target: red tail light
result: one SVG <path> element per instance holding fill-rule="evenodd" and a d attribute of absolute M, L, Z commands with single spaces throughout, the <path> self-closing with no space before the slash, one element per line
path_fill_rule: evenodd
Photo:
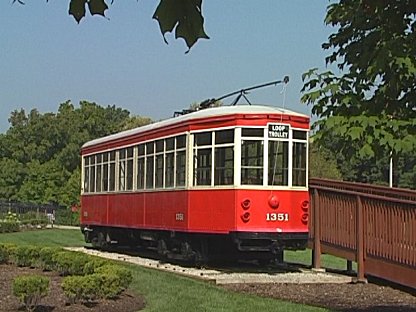
<path fill-rule="evenodd" d="M 242 215 L 241 216 L 242 221 L 245 223 L 247 223 L 250 219 L 250 214 L 251 213 L 247 212 Z"/>
<path fill-rule="evenodd" d="M 307 211 L 309 210 L 310 204 L 308 200 L 304 200 L 301 204 L 301 206 L 302 210 Z"/>
<path fill-rule="evenodd" d="M 251 205 L 251 200 L 247 198 L 245 199 L 241 202 L 242 209 L 243 208 L 245 210 L 249 209 Z"/>
<path fill-rule="evenodd" d="M 304 213 L 301 218 L 302 223 L 307 224 L 308 222 L 308 214 L 306 213 Z"/>

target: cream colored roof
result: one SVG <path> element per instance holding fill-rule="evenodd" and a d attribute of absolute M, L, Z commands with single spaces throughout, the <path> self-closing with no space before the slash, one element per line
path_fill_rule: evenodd
<path fill-rule="evenodd" d="M 196 119 L 206 118 L 220 116 L 238 114 L 283 114 L 309 118 L 309 116 L 289 110 L 272 106 L 258 105 L 236 105 L 232 106 L 223 106 L 204 109 L 187 114 L 157 122 L 144 126 L 120 132 L 115 134 L 92 140 L 84 144 L 82 147 L 83 148 L 119 139 L 155 129 L 165 127 L 171 125 Z"/>

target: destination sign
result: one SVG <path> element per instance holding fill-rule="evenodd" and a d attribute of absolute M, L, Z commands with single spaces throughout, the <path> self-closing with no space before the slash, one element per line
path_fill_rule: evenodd
<path fill-rule="evenodd" d="M 288 139 L 289 137 L 289 125 L 279 124 L 269 124 L 268 129 L 268 134 L 269 138 L 273 138 Z"/>

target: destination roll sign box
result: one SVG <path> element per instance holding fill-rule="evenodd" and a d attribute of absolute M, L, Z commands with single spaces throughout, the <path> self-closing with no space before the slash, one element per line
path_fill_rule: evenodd
<path fill-rule="evenodd" d="M 289 137 L 289 125 L 277 124 L 269 124 L 268 129 L 268 133 L 269 138 L 273 138 L 288 139 Z"/>

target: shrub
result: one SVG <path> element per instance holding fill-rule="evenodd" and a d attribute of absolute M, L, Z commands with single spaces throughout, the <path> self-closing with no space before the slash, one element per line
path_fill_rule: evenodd
<path fill-rule="evenodd" d="M 81 301 L 91 301 L 95 300 L 99 298 L 100 290 L 101 285 L 100 280 L 97 275 L 88 275 L 84 276 L 68 276 L 64 278 L 61 284 L 64 293 L 68 299 L 70 303 L 75 303 Z"/>
<path fill-rule="evenodd" d="M 13 244 L 0 244 L 0 252 L 1 254 L 0 259 L 0 263 L 9 263 L 10 260 L 14 258 L 15 251 L 17 248 L 17 246 Z"/>
<path fill-rule="evenodd" d="M 12 213 L 10 210 L 4 218 L 4 221 L 9 222 L 13 222 L 17 223 L 19 222 L 19 218 L 17 214 L 16 213 Z"/>
<path fill-rule="evenodd" d="M 47 277 L 35 275 L 28 275 L 26 276 L 20 276 L 16 277 L 13 281 L 13 293 L 25 306 L 27 311 L 33 311 L 39 303 L 42 298 L 47 295 L 49 286 L 49 280 Z"/>
<path fill-rule="evenodd" d="M 121 285 L 121 278 L 115 274 L 105 273 L 94 273 L 94 274 L 86 276 L 87 277 L 91 277 L 95 280 L 93 281 L 98 281 L 99 285 L 100 285 L 98 294 L 99 298 L 112 299 L 117 297 L 124 289 Z"/>
<path fill-rule="evenodd" d="M 37 267 L 45 271 L 50 271 L 54 270 L 56 266 L 53 258 L 56 253 L 63 251 L 61 248 L 49 247 L 44 247 L 39 250 L 39 253 L 38 258 L 36 262 L 36 267 Z"/>
<path fill-rule="evenodd" d="M 39 257 L 39 247 L 31 246 L 19 246 L 15 248 L 14 255 L 13 257 L 15 265 L 16 265 L 20 267 L 34 267 L 36 266 L 36 262 Z"/>
<path fill-rule="evenodd" d="M 15 221 L 1 220 L 0 223 L 0 233 L 5 233 L 16 232 L 20 231 L 20 223 Z"/>
<path fill-rule="evenodd" d="M 133 279 L 130 270 L 117 265 L 107 264 L 101 265 L 106 261 L 99 259 L 93 259 L 93 261 L 88 262 L 87 265 L 91 267 L 95 265 L 100 265 L 95 268 L 94 273 L 83 276 L 69 276 L 64 278 L 61 286 L 70 303 L 73 303 L 81 301 L 91 301 L 104 298 L 115 298 L 127 288 Z"/>
<path fill-rule="evenodd" d="M 109 263 L 108 262 L 108 261 L 91 255 L 89 261 L 85 264 L 83 272 L 85 274 L 83 275 L 92 274 L 99 268 Z"/>
<path fill-rule="evenodd" d="M 126 268 L 116 265 L 111 264 L 107 264 L 105 265 L 100 267 L 95 270 L 95 273 L 103 274 L 108 275 L 114 275 L 117 277 L 117 281 L 118 285 L 121 289 L 119 293 L 123 290 L 127 289 L 132 281 L 132 276 L 131 271 Z"/>
<path fill-rule="evenodd" d="M 16 245 L 10 244 L 0 244 L 0 264 L 7 264 L 14 255 L 16 247 L 17 249 Z"/>
<path fill-rule="evenodd" d="M 59 272 L 59 274 L 63 276 L 72 275 L 84 275 L 84 267 L 90 260 L 89 256 L 84 254 L 68 251 L 62 251 L 55 253 L 52 257 L 52 261 L 54 262 L 55 270 Z"/>
<path fill-rule="evenodd" d="M 4 264 L 8 263 L 9 259 L 9 253 L 7 249 L 2 245 L 0 245 L 0 264 Z"/>
<path fill-rule="evenodd" d="M 48 217 L 43 213 L 32 211 L 30 211 L 20 215 L 21 219 L 21 224 L 26 226 L 29 227 L 36 227 L 40 226 L 43 227 L 47 225 L 48 223 Z"/>
<path fill-rule="evenodd" d="M 56 216 L 56 222 L 54 223 L 61 225 L 67 225 L 76 226 L 80 225 L 79 218 L 79 212 L 72 212 L 71 209 L 58 209 L 55 214 Z"/>

